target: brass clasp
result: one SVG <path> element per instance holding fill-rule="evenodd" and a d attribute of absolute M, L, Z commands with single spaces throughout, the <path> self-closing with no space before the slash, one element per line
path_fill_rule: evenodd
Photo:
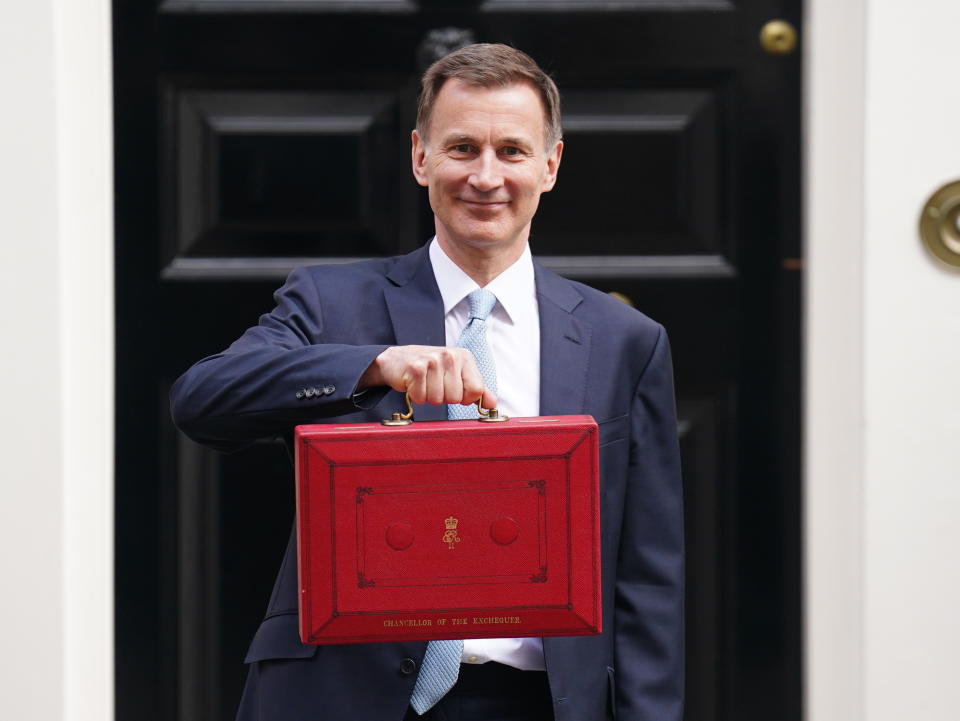
<path fill-rule="evenodd" d="M 382 425 L 389 426 L 406 426 L 413 423 L 413 416 L 414 414 L 412 404 L 409 397 L 409 394 L 405 394 L 405 401 L 407 408 L 407 413 L 395 412 L 389 418 L 381 420 Z"/>
<path fill-rule="evenodd" d="M 492 408 L 486 411 L 482 406 L 482 396 L 476 403 L 479 415 L 478 422 L 504 422 L 509 420 L 509 416 L 499 414 L 498 408 Z"/>
<path fill-rule="evenodd" d="M 407 408 L 407 413 L 396 412 L 392 413 L 391 418 L 381 419 L 381 424 L 385 426 L 404 426 L 411 425 L 414 421 L 414 415 L 413 406 L 407 393 L 404 397 Z M 496 408 L 486 409 L 482 408 L 482 397 L 476 401 L 479 417 L 478 422 L 504 422 L 509 420 L 509 416 L 501 415 Z"/>

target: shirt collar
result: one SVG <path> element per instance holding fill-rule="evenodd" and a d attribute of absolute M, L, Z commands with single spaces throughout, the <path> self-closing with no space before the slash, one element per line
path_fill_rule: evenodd
<path fill-rule="evenodd" d="M 526 244 L 523 253 L 515 262 L 484 287 L 497 297 L 498 305 L 504 310 L 511 321 L 515 322 L 519 316 L 523 314 L 525 308 L 536 302 L 535 276 L 529 244 Z M 447 256 L 435 237 L 429 248 L 430 259 L 443 302 L 445 315 L 461 302 L 469 293 L 478 288 L 477 284 L 458 266 Z"/>

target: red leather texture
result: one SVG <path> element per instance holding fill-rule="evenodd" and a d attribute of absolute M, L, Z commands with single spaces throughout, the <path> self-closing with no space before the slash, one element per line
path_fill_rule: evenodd
<path fill-rule="evenodd" d="M 296 430 L 297 521 L 300 592 L 300 632 L 303 643 L 316 644 L 435 639 L 594 634 L 601 632 L 598 428 L 591 416 L 515 418 L 498 424 L 469 421 L 418 422 L 401 428 L 375 424 L 298 426 Z"/>

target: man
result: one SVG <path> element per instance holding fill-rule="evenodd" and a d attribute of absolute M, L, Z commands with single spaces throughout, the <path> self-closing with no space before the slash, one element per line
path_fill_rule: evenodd
<path fill-rule="evenodd" d="M 336 419 L 337 423 L 379 419 L 400 406 L 403 391 L 418 405 L 417 420 L 453 417 L 478 399 L 511 415 L 593 414 L 600 426 L 604 634 L 598 636 L 465 641 L 461 646 L 418 642 L 313 647 L 298 641 L 296 562 L 289 546 L 264 619 L 247 654 L 250 671 L 238 718 L 257 721 L 347 720 L 603 721 L 679 721 L 682 716 L 682 501 L 669 349 L 662 327 L 607 295 L 552 274 L 532 261 L 527 240 L 540 195 L 555 184 L 563 150 L 557 87 L 527 55 L 502 45 L 473 45 L 440 59 L 424 75 L 416 130 L 412 134 L 412 173 L 429 192 L 437 236 L 425 247 L 406 256 L 342 266 L 296 269 L 275 296 L 277 307 L 224 352 L 201 361 L 176 382 L 172 392 L 173 417 L 183 431 L 200 442 L 227 450 L 266 436 L 289 436 L 294 425 Z M 436 682 L 440 656 L 455 656 L 442 681 Z"/>

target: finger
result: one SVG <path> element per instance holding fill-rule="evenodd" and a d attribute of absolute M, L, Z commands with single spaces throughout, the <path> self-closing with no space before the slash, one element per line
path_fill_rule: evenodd
<path fill-rule="evenodd" d="M 485 390 L 484 382 L 482 376 L 476 366 L 475 360 L 471 353 L 461 369 L 462 384 L 463 388 L 461 404 L 468 405 L 478 402 Z"/>
<path fill-rule="evenodd" d="M 483 393 L 482 400 L 482 408 L 489 409 L 496 408 L 498 401 L 496 396 L 493 392 L 486 388 Z"/>
<path fill-rule="evenodd" d="M 444 366 L 443 355 L 444 351 L 442 349 L 430 354 L 426 361 L 425 387 L 426 401 L 432 404 L 442 404 L 444 400 Z"/>
<path fill-rule="evenodd" d="M 426 370 L 424 362 L 409 362 L 401 375 L 403 380 L 401 390 L 407 393 L 412 403 L 418 404 L 422 404 L 426 402 Z"/>
<path fill-rule="evenodd" d="M 447 354 L 445 358 L 444 377 L 444 398 L 443 402 L 449 404 L 457 404 L 462 401 L 464 393 L 462 375 L 462 366 L 455 354 Z"/>

